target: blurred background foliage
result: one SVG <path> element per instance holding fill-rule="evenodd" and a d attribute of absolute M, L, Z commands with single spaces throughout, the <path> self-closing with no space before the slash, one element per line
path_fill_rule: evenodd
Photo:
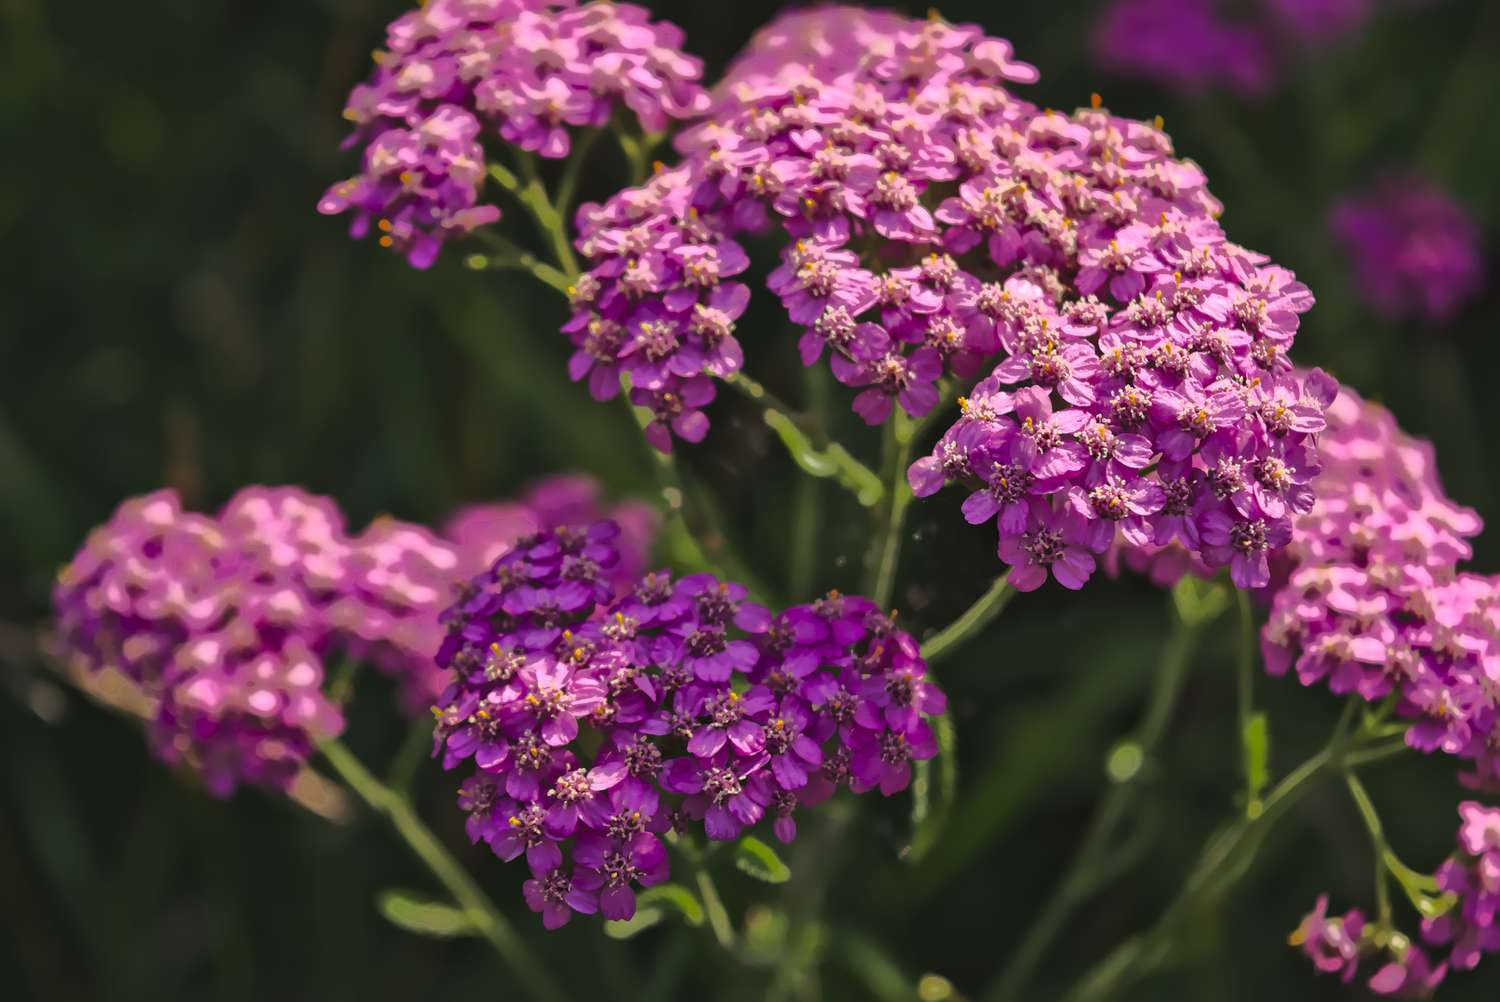
<path fill-rule="evenodd" d="M 153 0 L 116 4 L 0 0 L 0 225 L 8 278 L 0 330 L 0 735 L 0 997 L 44 999 L 396 999 L 439 995 L 520 998 L 480 944 L 416 939 L 385 924 L 372 905 L 382 887 L 428 885 L 376 819 L 330 824 L 283 800 L 250 793 L 219 803 L 149 761 L 133 725 L 53 683 L 33 652 L 54 571 L 123 497 L 170 483 L 194 506 L 214 508 L 245 482 L 295 482 L 338 498 L 358 526 L 380 511 L 433 522 L 462 501 L 502 498 L 536 474 L 577 467 L 597 474 L 616 495 L 647 491 L 651 472 L 634 426 L 566 381 L 559 303 L 513 276 L 466 272 L 456 252 L 421 274 L 313 211 L 326 184 L 350 171 L 339 110 L 403 0 Z M 1095 5 L 948 2 L 942 13 L 1007 37 L 1044 75 L 1028 98 L 1069 109 L 1099 90 L 1116 113 L 1164 117 L 1181 151 L 1207 167 L 1231 237 L 1295 269 L 1318 294 L 1296 352 L 1391 406 L 1407 429 L 1435 439 L 1449 493 L 1500 523 L 1497 471 L 1495 219 L 1500 212 L 1500 3 L 1464 0 L 1383 9 L 1351 43 L 1304 54 L 1277 95 L 1252 105 L 1217 93 L 1174 95 L 1095 72 L 1086 45 Z M 1078 597 L 1053 589 L 1019 599 L 997 625 L 942 670 L 957 718 L 961 768 L 958 806 L 939 844 L 918 863 L 903 861 L 909 797 L 830 812 L 787 856 L 798 878 L 778 889 L 726 877 L 728 905 L 768 951 L 785 932 L 778 914 L 823 903 L 827 923 L 789 950 L 819 960 L 800 981 L 754 963 L 728 968 L 703 930 L 658 928 L 622 945 L 583 921 L 548 937 L 519 901 L 520 869 L 467 850 L 464 857 L 579 998 L 909 998 L 929 971 L 976 995 L 1034 915 L 1103 788 L 1105 752 L 1132 726 L 1168 620 L 1165 599 L 1139 580 L 1096 581 Z M 1323 888 L 1339 906 L 1370 904 L 1368 847 L 1352 804 L 1331 782 L 1270 840 L 1247 889 L 1195 924 L 1183 965 L 1137 988 L 1134 999 L 1348 998 L 1283 941 Z M 1081 967 L 1155 914 L 1230 803 L 1235 783 L 1229 629 L 1211 635 L 1149 785 L 1140 865 L 1088 903 L 1048 961 L 1031 998 L 1048 999 Z M 1413 167 L 1449 184 L 1482 222 L 1490 247 L 1487 292 L 1443 330 L 1383 323 L 1363 307 L 1322 221 L 1337 194 L 1391 167 Z M 724 393 L 709 443 L 687 457 L 758 572 L 780 582 L 796 564 L 787 516 L 801 502 L 794 470 L 751 410 Z M 915 507 L 898 602 L 917 630 L 944 624 L 979 592 L 995 569 L 991 531 L 967 528 L 947 495 Z M 1400 761 L 1369 776 L 1393 841 L 1412 864 L 1434 866 L 1451 845 L 1458 794 L 1447 762 Z M 1319 744 L 1334 715 L 1328 698 L 1285 681 L 1258 683 L 1271 717 L 1273 767 L 1283 772 Z M 683 28 L 714 74 L 776 5 L 652 3 Z M 829 489 L 816 555 L 815 588 L 854 585 L 868 524 Z M 379 763 L 404 731 L 374 679 L 353 715 L 351 743 Z M 802 389 L 790 338 L 750 334 L 750 372 L 793 399 Z M 420 776 L 424 811 L 455 845 L 463 841 L 448 778 L 429 765 Z M 1485 969 L 1444 986 L 1449 1000 L 1495 999 L 1500 971 Z M 584 192 L 600 198 L 620 183 L 622 167 L 596 155 Z M 1477 569 L 1500 570 L 1500 534 L 1479 540 Z M 845 421 L 840 430 L 865 450 L 874 443 Z M 821 843 L 824 863 L 798 870 Z"/>

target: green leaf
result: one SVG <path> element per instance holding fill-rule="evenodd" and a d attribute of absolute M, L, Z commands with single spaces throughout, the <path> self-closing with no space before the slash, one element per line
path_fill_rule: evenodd
<path fill-rule="evenodd" d="M 763 842 L 751 836 L 745 836 L 738 842 L 735 852 L 735 863 L 737 868 L 755 878 L 768 883 L 777 884 L 787 881 L 790 877 L 790 871 L 772 848 Z"/>
<path fill-rule="evenodd" d="M 1242 735 L 1247 782 L 1248 801 L 1246 810 L 1255 810 L 1269 781 L 1269 739 L 1268 720 L 1265 712 L 1257 712 L 1250 717 L 1246 724 Z"/>
<path fill-rule="evenodd" d="M 654 908 L 666 911 L 671 911 L 681 916 L 686 923 L 694 927 L 701 926 L 705 920 L 705 914 L 702 906 L 697 897 L 687 888 L 674 882 L 656 885 L 641 892 L 637 898 L 638 908 Z"/>
<path fill-rule="evenodd" d="M 1173 586 L 1171 594 L 1177 611 L 1184 623 L 1190 626 L 1203 625 L 1213 620 L 1227 610 L 1231 602 L 1231 592 L 1229 587 L 1217 580 L 1205 581 L 1188 574 Z"/>
<path fill-rule="evenodd" d="M 665 917 L 664 912 L 656 908 L 643 908 L 638 905 L 635 915 L 630 920 L 614 921 L 605 921 L 604 926 L 604 933 L 612 939 L 625 940 L 659 924 Z"/>
<path fill-rule="evenodd" d="M 386 889 L 377 896 L 377 908 L 388 921 L 402 929 L 420 935 L 442 938 L 477 935 L 477 930 L 464 911 L 450 905 L 422 898 L 412 892 L 396 889 Z"/>

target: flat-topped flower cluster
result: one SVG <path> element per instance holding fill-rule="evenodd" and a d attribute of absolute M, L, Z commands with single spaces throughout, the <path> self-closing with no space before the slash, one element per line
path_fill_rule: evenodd
<path fill-rule="evenodd" d="M 363 145 L 363 171 L 332 186 L 318 205 L 326 215 L 355 211 L 354 236 L 363 236 L 375 221 L 383 245 L 404 253 L 412 265 L 423 269 L 433 263 L 443 244 L 500 218 L 500 208 L 479 202 L 487 166 L 483 140 L 492 134 L 521 149 L 553 160 L 569 154 L 573 129 L 606 124 L 617 111 L 632 114 L 645 132 L 660 132 L 671 120 L 704 110 L 708 97 L 698 83 L 702 63 L 681 53 L 682 34 L 673 24 L 650 21 L 648 10 L 631 4 L 576 3 L 571 0 L 434 0 L 399 17 L 388 27 L 386 49 L 377 53 L 374 77 L 351 92 L 344 116 L 357 126 L 345 146 Z"/>
<path fill-rule="evenodd" d="M 437 615 L 451 602 L 454 585 L 489 565 L 519 536 L 555 525 L 558 516 L 600 517 L 597 486 L 586 477 L 557 477 L 538 483 L 517 503 L 475 506 L 457 513 L 450 529 L 456 543 L 415 524 L 378 518 L 361 534 L 351 535 L 335 502 L 294 487 L 246 487 L 215 516 L 184 511 L 175 491 L 162 490 L 124 502 L 59 574 L 54 599 L 58 636 L 67 654 L 90 672 L 116 668 L 139 690 L 152 710 L 150 741 L 161 757 L 197 766 L 212 792 L 225 796 L 242 781 L 275 787 L 290 783 L 318 740 L 342 731 L 343 713 L 325 691 L 327 664 L 344 659 L 370 662 L 398 677 L 408 709 L 421 712 L 447 681 L 430 659 L 445 633 Z M 632 504 L 619 512 L 628 527 L 620 573 L 638 575 L 655 523 L 651 513 Z"/>
<path fill-rule="evenodd" d="M 1329 424 L 1318 445 L 1322 471 L 1313 484 L 1314 505 L 1298 519 L 1283 558 L 1290 571 L 1275 592 L 1269 620 L 1261 636 L 1267 671 L 1279 675 L 1294 667 L 1303 685 L 1325 684 L 1334 692 L 1378 702 L 1394 694 L 1397 714 L 1412 721 L 1407 742 L 1425 752 L 1440 750 L 1470 763 L 1469 784 L 1500 790 L 1500 590 L 1495 579 L 1460 570 L 1482 525 L 1476 513 L 1450 500 L 1440 484 L 1432 445 L 1404 434 L 1388 411 L 1343 387 L 1327 413 Z"/>
<path fill-rule="evenodd" d="M 525 855 L 533 877 L 524 884 L 526 900 L 555 929 L 577 912 L 624 920 L 634 914 L 635 890 L 664 880 L 669 869 L 661 834 L 700 827 L 709 839 L 730 840 L 766 818 L 781 841 L 794 838 L 796 809 L 825 799 L 841 786 L 890 794 L 907 787 L 913 762 L 936 754 L 936 743 L 923 714 L 942 713 L 946 700 L 928 678 L 915 641 L 867 599 L 835 593 L 776 615 L 747 599 L 746 588 L 702 573 L 675 580 L 668 572 L 648 574 L 618 600 L 604 578 L 618 562 L 616 525 L 604 522 L 541 533 L 525 540 L 474 580 L 446 615 L 449 632 L 437 659 L 453 676 L 436 709 L 435 752 L 449 769 L 471 760 L 475 770 L 459 791 L 469 834 L 508 861 Z"/>
<path fill-rule="evenodd" d="M 780 235 L 780 264 L 768 277 L 809 365 L 827 355 L 838 380 L 860 389 L 853 406 L 870 424 L 886 421 L 895 405 L 918 417 L 940 403 L 939 379 L 986 376 L 933 454 L 912 468 L 913 487 L 923 496 L 954 480 L 979 487 L 969 518 L 999 524 L 1001 557 L 1018 568 L 1017 585 L 1032 588 L 1048 575 L 1077 588 L 1120 529 L 1164 543 L 1176 537 L 1215 566 L 1230 563 L 1242 586 L 1264 584 L 1266 553 L 1286 538 L 1290 516 L 1308 504 L 1308 436 L 1320 429 L 1329 382 L 1294 380 L 1286 355 L 1312 296 L 1289 272 L 1226 240 L 1199 167 L 1176 158 L 1161 127 L 1088 108 L 1066 116 L 1015 98 L 1003 84 L 1036 79 L 1034 70 L 1011 59 L 1009 45 L 972 28 L 837 7 L 784 18 L 756 38 L 719 87 L 709 118 L 680 137 L 684 161 L 606 203 L 579 211 L 580 247 L 594 265 L 573 288 L 573 374 L 605 398 L 627 372 L 634 402 L 653 410 L 652 441 L 665 450 L 674 436 L 701 441 L 714 384 L 744 364 L 734 326 L 750 300 L 744 235 Z"/>

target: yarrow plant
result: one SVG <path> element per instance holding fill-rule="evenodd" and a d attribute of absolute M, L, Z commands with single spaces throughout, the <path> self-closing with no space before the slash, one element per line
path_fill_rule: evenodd
<path fill-rule="evenodd" d="M 615 524 L 597 523 L 531 536 L 467 585 L 459 602 L 444 614 L 450 634 L 437 655 L 453 676 L 436 709 L 435 751 L 449 769 L 471 760 L 477 771 L 459 789 L 469 834 L 508 861 L 524 854 L 532 875 L 524 889 L 527 902 L 554 929 L 579 912 L 626 920 L 635 914 L 635 888 L 661 883 L 670 871 L 660 835 L 700 827 L 709 840 L 732 840 L 765 817 L 783 843 L 795 837 L 797 808 L 821 802 L 840 786 L 896 794 L 910 782 L 912 762 L 933 757 L 937 744 L 923 715 L 943 712 L 946 700 L 927 677 L 915 640 L 867 599 L 835 593 L 776 615 L 748 600 L 746 588 L 701 573 L 674 580 L 669 571 L 649 574 L 613 603 L 601 576 L 618 562 Z"/>
<path fill-rule="evenodd" d="M 186 761 L 200 770 L 209 789 L 224 796 L 242 781 L 282 788 L 292 781 L 319 739 L 336 736 L 344 727 L 342 709 L 325 690 L 329 665 L 356 658 L 376 665 L 398 678 L 408 710 L 422 713 L 447 682 L 430 660 L 444 633 L 437 614 L 451 601 L 454 587 L 507 551 L 516 539 L 564 520 L 602 515 L 595 484 L 583 477 L 559 477 L 537 483 L 520 502 L 467 508 L 454 516 L 451 542 L 418 525 L 380 518 L 359 535 L 350 535 L 335 502 L 294 487 L 250 487 L 236 494 L 217 517 L 185 511 L 175 491 L 164 490 L 126 501 L 60 572 L 54 598 L 59 638 L 68 654 L 89 674 L 110 668 L 124 675 L 156 713 L 150 725 L 151 746 L 168 762 Z M 619 511 L 629 528 L 610 588 L 639 572 L 656 525 L 651 513 L 629 504 Z"/>
<path fill-rule="evenodd" d="M 1068 999 L 1105 999 L 1171 960 L 1188 920 L 1220 905 L 1277 822 L 1326 774 L 1343 776 L 1376 858 L 1375 910 L 1334 915 L 1325 895 L 1291 937 L 1318 969 L 1396 997 L 1419 997 L 1500 947 L 1500 808 L 1467 799 L 1455 853 L 1430 872 L 1407 866 L 1389 845 L 1360 770 L 1412 749 L 1452 756 L 1470 798 L 1500 791 L 1500 586 L 1467 566 L 1481 521 L 1443 492 L 1431 447 L 1404 434 L 1388 412 L 1291 356 L 1312 293 L 1288 270 L 1230 241 L 1202 169 L 1177 154 L 1163 124 L 1113 115 L 1097 95 L 1071 114 L 1038 107 L 1012 91 L 1039 75 L 982 28 L 847 6 L 792 11 L 760 31 L 710 90 L 678 29 L 633 6 L 556 0 L 434 0 L 392 22 L 373 76 L 346 105 L 363 166 L 319 203 L 424 269 L 460 237 L 485 241 L 466 266 L 521 270 L 557 292 L 569 377 L 599 401 L 621 396 L 646 446 L 664 520 L 643 504 L 605 505 L 588 477 L 551 479 L 514 502 L 461 510 L 439 532 L 385 517 L 350 535 L 334 502 L 291 488 L 246 488 L 215 517 L 185 512 L 171 491 L 128 501 L 60 574 L 55 594 L 58 647 L 88 671 L 117 668 L 151 705 L 153 743 L 166 759 L 192 762 L 218 794 L 245 782 L 280 788 L 322 765 L 392 824 L 453 900 L 386 912 L 397 924 L 488 939 L 532 998 L 562 1000 L 568 972 L 548 970 L 414 809 L 407 755 L 382 782 L 338 740 L 355 676 L 328 667 L 369 662 L 400 679 L 405 709 L 430 708 L 432 758 L 460 774 L 456 800 L 469 841 L 526 868 L 519 895 L 549 931 L 594 913 L 621 939 L 675 914 L 708 928 L 730 957 L 776 968 L 780 987 L 797 985 L 834 931 L 817 916 L 832 842 L 910 828 L 901 853 L 919 861 L 959 805 L 954 722 L 930 668 L 987 627 L 1015 594 L 1128 566 L 1171 588 L 1172 628 L 1138 732 L 1109 755 L 1110 790 L 1080 848 L 984 997 L 1020 1000 L 1074 910 L 1135 858 L 1126 837 L 1197 645 L 1230 606 L 1240 615 L 1238 802 L 1161 918 L 1083 973 Z M 694 453 L 728 457 L 708 417 L 723 383 L 745 394 L 801 471 L 848 489 L 838 500 L 869 516 L 867 550 L 853 595 L 819 588 L 818 490 L 798 492 L 790 584 L 769 588 L 717 523 L 711 488 L 691 474 Z M 1212 4 L 1116 3 L 1112 44 L 1196 84 L 1224 73 L 1251 90 L 1267 83 L 1254 38 L 1223 29 Z M 926 588 L 897 589 L 909 507 L 953 485 L 966 524 L 933 530 L 974 534 L 994 583 L 946 627 L 909 632 L 896 607 L 931 615 Z M 1346 710 L 1325 747 L 1272 783 L 1266 715 L 1255 708 L 1255 664 L 1343 698 Z M 1460 299 L 1455 252 L 1404 254 L 1404 234 L 1358 241 L 1437 304 Z M 723 843 L 741 871 L 771 882 L 799 880 L 784 912 L 767 905 L 739 931 L 712 875 Z M 1311 41 L 1347 31 L 1369 5 L 1268 3 L 1265 8 Z M 625 188 L 574 209 L 592 143 L 607 133 L 619 144 Z M 821 806 L 843 790 L 911 796 L 910 819 L 841 828 L 856 808 Z M 808 369 L 807 409 L 793 410 L 751 375 L 781 348 Z M 859 423 L 882 429 L 877 474 L 823 405 L 839 391 Z M 536 224 L 532 237 L 501 235 L 485 183 Z M 1403 934 L 1390 898 L 1397 885 L 1421 918 L 1418 936 Z M 769 843 L 797 841 L 799 826 L 822 829 L 798 845 L 793 875 Z M 426 748 L 425 717 L 407 747 Z"/>

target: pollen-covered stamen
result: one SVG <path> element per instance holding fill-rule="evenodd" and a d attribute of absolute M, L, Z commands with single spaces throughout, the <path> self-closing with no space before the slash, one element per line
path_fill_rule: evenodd
<path fill-rule="evenodd" d="M 911 760 L 911 751 L 905 737 L 901 732 L 887 731 L 881 734 L 879 740 L 879 752 L 882 762 L 891 765 L 900 765 Z"/>
<path fill-rule="evenodd" d="M 632 299 L 640 299 L 653 290 L 657 282 L 657 276 L 648 263 L 640 259 L 636 259 L 629 262 L 623 270 L 618 281 L 619 289 Z"/>
<path fill-rule="evenodd" d="M 952 482 L 967 479 L 974 475 L 967 451 L 950 441 L 945 440 L 938 444 L 939 463 L 945 480 Z"/>
<path fill-rule="evenodd" d="M 638 620 L 617 611 L 602 627 L 601 631 L 607 639 L 617 642 L 622 642 L 634 639 L 640 626 Z"/>
<path fill-rule="evenodd" d="M 1177 418 L 1179 427 L 1198 438 L 1206 438 L 1214 429 L 1213 415 L 1201 404 L 1188 403 L 1180 409 Z"/>
<path fill-rule="evenodd" d="M 465 722 L 470 727 L 476 732 L 483 741 L 493 741 L 501 736 L 503 732 L 503 723 L 498 712 L 494 712 L 493 708 L 486 704 L 475 711 Z"/>
<path fill-rule="evenodd" d="M 711 624 L 723 624 L 734 614 L 737 605 L 730 595 L 728 585 L 721 581 L 716 587 L 708 589 L 698 594 L 696 602 L 700 617 L 704 621 Z"/>
<path fill-rule="evenodd" d="M 843 724 L 852 720 L 859 704 L 858 698 L 841 685 L 827 700 L 822 708 L 829 718 L 839 724 Z"/>
<path fill-rule="evenodd" d="M 563 688 L 528 692 L 522 702 L 533 715 L 540 720 L 550 719 L 566 712 L 572 702 L 572 695 Z"/>
<path fill-rule="evenodd" d="M 1145 422 L 1151 402 L 1151 396 L 1149 391 L 1133 386 L 1126 386 L 1114 392 L 1109 401 L 1110 412 L 1115 422 L 1123 428 L 1137 428 Z"/>
<path fill-rule="evenodd" d="M 821 298 L 825 298 L 834 292 L 842 270 L 837 263 L 822 256 L 815 256 L 805 260 L 798 266 L 797 273 L 798 282 L 808 291 Z"/>
<path fill-rule="evenodd" d="M 769 806 L 774 816 L 778 818 L 790 817 L 797 805 L 796 794 L 783 789 L 777 789 L 773 795 Z"/>
<path fill-rule="evenodd" d="M 1072 371 L 1070 364 L 1062 355 L 1050 351 L 1034 353 L 1030 360 L 1030 370 L 1033 381 L 1039 385 L 1051 388 L 1056 386 L 1071 377 Z"/>
<path fill-rule="evenodd" d="M 1088 498 L 1093 511 L 1102 518 L 1111 521 L 1120 521 L 1130 515 L 1129 496 L 1123 486 L 1117 481 L 1111 481 L 1097 486 L 1090 490 Z"/>
<path fill-rule="evenodd" d="M 688 653 L 696 657 L 710 657 L 723 652 L 727 649 L 727 641 L 723 630 L 710 627 L 697 629 L 686 638 L 685 642 Z"/>
<path fill-rule="evenodd" d="M 893 169 L 880 175 L 870 195 L 870 199 L 873 204 L 898 212 L 905 212 L 915 207 L 919 201 L 917 191 L 908 179 Z"/>
<path fill-rule="evenodd" d="M 645 735 L 636 735 L 635 739 L 625 750 L 625 762 L 628 773 L 638 778 L 647 779 L 654 778 L 661 768 L 663 757 L 659 748 Z"/>
<path fill-rule="evenodd" d="M 764 724 L 763 728 L 765 741 L 765 751 L 774 756 L 785 754 L 790 748 L 795 735 L 784 719 L 779 716 Z"/>
<path fill-rule="evenodd" d="M 730 798 L 742 793 L 742 782 L 733 770 L 721 767 L 712 767 L 703 773 L 703 792 L 714 805 L 721 805 Z"/>
<path fill-rule="evenodd" d="M 549 767 L 553 758 L 553 750 L 533 734 L 527 734 L 518 739 L 512 750 L 512 758 L 519 770 L 534 772 L 540 772 Z"/>
<path fill-rule="evenodd" d="M 715 729 L 726 730 L 743 719 L 743 699 L 738 693 L 731 691 L 715 697 L 705 704 L 704 711 L 709 720 L 708 726 Z"/>
<path fill-rule="evenodd" d="M 1267 529 L 1264 520 L 1256 519 L 1246 522 L 1236 523 L 1231 530 L 1230 545 L 1237 551 L 1246 555 L 1253 555 L 1269 549 Z"/>
<path fill-rule="evenodd" d="M 568 897 L 572 889 L 570 877 L 559 867 L 553 870 L 539 881 L 541 898 L 546 902 L 553 905 L 566 905 Z"/>
<path fill-rule="evenodd" d="M 711 347 L 718 345 L 734 332 L 736 326 L 726 312 L 700 303 L 694 305 L 689 325 L 691 330 L 700 337 Z"/>
<path fill-rule="evenodd" d="M 952 288 L 960 273 L 959 267 L 953 256 L 946 254 L 932 253 L 923 258 L 920 266 L 922 278 L 931 284 L 941 289 L 948 290 Z"/>
<path fill-rule="evenodd" d="M 545 812 L 541 807 L 535 804 L 529 804 L 507 817 L 505 823 L 510 832 L 527 846 L 532 847 L 542 844 L 546 839 L 544 830 Z"/>
<path fill-rule="evenodd" d="M 928 346 L 936 349 L 945 359 L 962 349 L 965 342 L 965 332 L 954 319 L 946 314 L 937 314 L 929 319 L 924 336 L 924 343 Z"/>
<path fill-rule="evenodd" d="M 720 278 L 720 264 L 718 251 L 710 247 L 705 247 L 701 252 L 695 253 L 684 262 L 683 267 L 684 280 L 689 284 L 703 288 L 711 288 L 719 284 Z"/>
<path fill-rule="evenodd" d="M 821 617 L 830 621 L 841 617 L 845 614 L 846 600 L 842 593 L 835 589 L 830 591 L 822 598 L 816 600 L 812 603 L 814 611 Z"/>
<path fill-rule="evenodd" d="M 641 879 L 644 875 L 627 854 L 619 851 L 613 851 L 605 854 L 602 871 L 606 886 L 610 888 L 626 887 Z"/>
<path fill-rule="evenodd" d="M 584 769 L 575 769 L 563 774 L 557 779 L 548 795 L 565 805 L 575 804 L 587 800 L 593 795 L 589 780 L 588 771 Z"/>
<path fill-rule="evenodd" d="M 634 590 L 635 597 L 644 604 L 651 605 L 658 605 L 668 600 L 672 595 L 672 583 L 669 576 L 653 572 L 646 574 L 636 586 Z"/>
<path fill-rule="evenodd" d="M 1207 472 L 1208 482 L 1216 497 L 1223 500 L 1243 491 L 1246 487 L 1243 462 L 1230 457 L 1220 457 Z"/>
<path fill-rule="evenodd" d="M 830 347 L 847 355 L 855 340 L 856 323 L 846 307 L 836 305 L 827 307 L 814 323 L 814 330 Z"/>
<path fill-rule="evenodd" d="M 1142 295 L 1133 301 L 1126 311 L 1126 319 L 1140 327 L 1149 329 L 1165 326 L 1174 318 L 1171 308 L 1164 300 L 1159 291 L 1155 295 Z"/>
<path fill-rule="evenodd" d="M 639 325 L 641 334 L 640 340 L 642 352 L 649 361 L 656 362 L 668 357 L 677 351 L 680 345 L 676 324 L 669 321 L 644 321 Z"/>
<path fill-rule="evenodd" d="M 1015 465 L 994 462 L 986 482 L 987 489 L 996 501 L 1004 505 L 1019 501 L 1026 497 L 1034 483 L 1034 476 L 1030 471 Z"/>
<path fill-rule="evenodd" d="M 576 581 L 591 583 L 600 579 L 602 570 L 597 562 L 591 558 L 581 555 L 574 555 L 566 558 L 563 562 L 561 573 L 564 580 Z"/>
<path fill-rule="evenodd" d="M 1024 533 L 1021 539 L 1021 548 L 1033 565 L 1049 566 L 1061 558 L 1065 550 L 1061 532 L 1049 529 L 1038 529 Z"/>
<path fill-rule="evenodd" d="M 899 707 L 907 708 L 913 705 L 917 689 L 918 679 L 909 669 L 902 669 L 890 674 L 885 683 L 885 693 L 892 703 Z"/>
<path fill-rule="evenodd" d="M 1272 456 L 1262 458 L 1256 465 L 1255 474 L 1257 481 L 1271 492 L 1280 493 L 1290 488 L 1294 482 L 1292 471 L 1282 459 Z"/>
<path fill-rule="evenodd" d="M 471 814 L 478 815 L 486 815 L 494 808 L 499 798 L 499 792 L 497 786 L 491 782 L 472 782 L 459 791 L 467 800 L 464 810 Z"/>
<path fill-rule="evenodd" d="M 597 361 L 612 362 L 616 360 L 620 349 L 623 345 L 625 337 L 624 329 L 616 322 L 602 318 L 596 317 L 589 321 L 583 345 L 584 350 Z"/>
<path fill-rule="evenodd" d="M 847 783 L 851 775 L 851 754 L 847 748 L 841 745 L 825 758 L 820 771 L 822 776 L 834 785 L 841 785 Z"/>

